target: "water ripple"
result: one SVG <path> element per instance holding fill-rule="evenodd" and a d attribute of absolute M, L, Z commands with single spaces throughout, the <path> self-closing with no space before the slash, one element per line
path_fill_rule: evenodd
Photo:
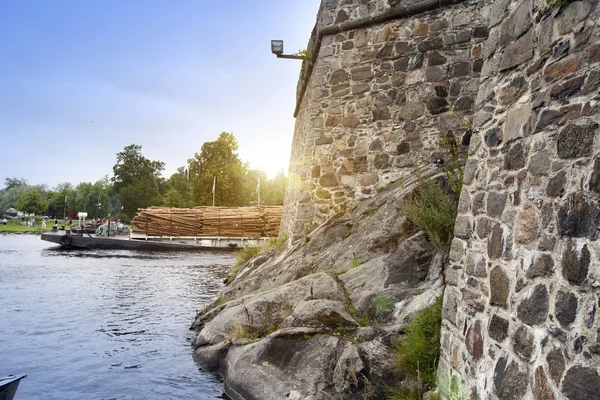
<path fill-rule="evenodd" d="M 196 312 L 216 296 L 233 260 L 228 253 L 162 253 L 148 253 L 121 251 L 66 251 L 41 241 L 37 236 L 4 236 L 0 237 L 0 348 L 0 375 L 24 373 L 29 375 L 21 384 L 17 396 L 20 400 L 141 399 L 222 399 L 223 385 L 217 376 L 199 371 L 192 359 L 190 323 Z"/>

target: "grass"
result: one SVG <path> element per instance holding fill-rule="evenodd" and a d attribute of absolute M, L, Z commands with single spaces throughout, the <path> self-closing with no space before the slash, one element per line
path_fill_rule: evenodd
<path fill-rule="evenodd" d="M 447 252 L 449 250 L 453 236 L 454 226 L 457 214 L 458 200 L 458 194 L 451 191 L 443 186 L 442 182 L 438 179 L 433 181 L 424 182 L 418 186 L 411 200 L 406 200 L 399 204 L 400 209 L 412 223 L 421 229 L 426 233 L 433 245 L 437 248 Z"/>
<path fill-rule="evenodd" d="M 442 312 L 442 295 L 433 304 L 424 309 L 412 320 L 405 326 L 406 334 L 400 338 L 394 347 L 394 357 L 399 371 L 413 379 L 415 383 L 412 387 L 389 390 L 388 398 L 392 400 L 405 400 L 420 399 L 425 392 L 435 387 L 437 368 L 440 351 L 440 339 Z"/>
<path fill-rule="evenodd" d="M 244 339 L 255 340 L 259 338 L 260 336 L 258 333 L 252 332 L 248 326 L 241 324 L 235 324 L 232 328 L 228 335 L 228 339 L 236 339 L 240 338 Z"/>
<path fill-rule="evenodd" d="M 372 302 L 373 307 L 378 318 L 379 317 L 383 317 L 389 315 L 394 309 L 394 302 L 393 298 L 390 294 L 386 293 L 379 293 L 373 297 Z"/>
<path fill-rule="evenodd" d="M 46 231 L 50 231 L 54 222 L 53 220 L 46 220 L 46 229 L 42 229 L 42 225 L 41 218 L 37 217 L 35 219 L 36 222 L 35 227 L 28 227 L 26 222 L 22 223 L 20 219 L 15 219 L 7 220 L 7 225 L 0 224 L 0 233 L 33 233 L 38 234 Z"/>
<path fill-rule="evenodd" d="M 271 238 L 266 241 L 262 242 L 259 246 L 244 246 L 240 251 L 236 252 L 236 256 L 237 260 L 232 266 L 228 278 L 226 279 L 226 283 L 230 283 L 234 280 L 242 266 L 248 261 L 262 253 L 268 251 L 272 250 L 280 246 L 287 241 L 287 237 L 282 237 L 278 238 Z"/>

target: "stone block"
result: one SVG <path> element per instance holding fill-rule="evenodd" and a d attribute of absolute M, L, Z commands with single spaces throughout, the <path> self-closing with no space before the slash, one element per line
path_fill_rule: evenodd
<path fill-rule="evenodd" d="M 499 70 L 502 71 L 522 64 L 529 60 L 533 57 L 533 31 L 530 31 L 516 41 L 507 46 L 502 55 L 499 65 Z"/>
<path fill-rule="evenodd" d="M 588 156 L 592 155 L 594 139 L 596 132 L 598 129 L 598 124 L 593 123 L 585 126 L 571 124 L 564 128 L 559 134 L 557 142 L 557 153 L 560 158 L 575 158 Z"/>
<path fill-rule="evenodd" d="M 471 355 L 475 361 L 481 358 L 483 354 L 484 343 L 483 336 L 481 330 L 481 321 L 475 320 L 469 327 L 466 333 L 465 339 L 465 343 L 467 350 Z"/>
<path fill-rule="evenodd" d="M 540 223 L 540 219 L 537 211 L 534 207 L 529 207 L 520 213 L 519 217 L 517 219 L 517 226 L 515 235 L 515 239 L 517 243 L 523 244 L 527 244 L 533 242 L 539 236 L 541 227 Z"/>
<path fill-rule="evenodd" d="M 490 271 L 489 286 L 490 284 L 490 301 L 489 301 L 491 305 L 497 305 L 506 308 L 508 304 L 508 297 L 510 290 L 510 281 L 501 267 L 497 266 Z"/>
<path fill-rule="evenodd" d="M 562 378 L 565 368 L 565 360 L 561 350 L 559 349 L 552 349 L 546 357 L 546 362 L 548 363 L 550 375 L 557 385 L 559 384 Z"/>
<path fill-rule="evenodd" d="M 426 68 L 425 73 L 426 80 L 429 82 L 439 82 L 443 81 L 447 79 L 447 75 L 446 68 L 443 66 L 431 66 Z"/>
<path fill-rule="evenodd" d="M 496 314 L 494 314 L 490 320 L 490 324 L 488 329 L 488 333 L 491 338 L 499 342 L 503 342 L 508 336 L 508 332 L 509 322 L 508 320 L 501 317 Z"/>
<path fill-rule="evenodd" d="M 538 277 L 549 277 L 553 275 L 555 265 L 553 255 L 545 253 L 541 254 L 534 258 L 531 264 L 526 271 L 526 278 L 532 279 Z"/>
<path fill-rule="evenodd" d="M 515 332 L 512 339 L 513 341 L 513 347 L 514 351 L 526 361 L 529 361 L 532 355 L 534 348 L 533 336 L 531 332 L 524 326 L 520 326 Z"/>
<path fill-rule="evenodd" d="M 531 103 L 516 106 L 509 109 L 504 127 L 504 141 L 508 142 L 515 139 L 525 137 L 529 131 L 529 121 L 531 114 Z"/>
<path fill-rule="evenodd" d="M 597 220 L 600 210 L 596 202 L 587 200 L 579 193 L 574 193 L 569 196 L 568 201 L 561 205 L 558 211 L 558 228 L 561 235 L 572 237 L 586 237 L 593 240 L 597 238 Z"/>
<path fill-rule="evenodd" d="M 597 368 L 593 368 L 576 365 L 570 368 L 565 375 L 562 384 L 562 392 L 568 399 L 575 400 L 587 400 L 597 398 L 600 391 L 600 376 L 598 375 Z"/>
<path fill-rule="evenodd" d="M 517 170 L 525 167 L 526 161 L 526 155 L 525 150 L 522 143 L 515 143 L 509 150 L 505 158 L 504 163 L 504 167 L 508 170 Z"/>
<path fill-rule="evenodd" d="M 533 326 L 541 325 L 547 320 L 549 305 L 549 298 L 548 291 L 545 285 L 539 284 L 527 295 L 521 301 L 517 308 L 517 317 L 526 324 Z"/>
<path fill-rule="evenodd" d="M 524 398 L 528 387 L 528 372 L 521 370 L 516 362 L 512 361 L 509 362 L 507 356 L 502 356 L 497 362 L 495 367 L 493 380 L 494 384 L 494 391 L 498 397 L 504 400 L 520 400 Z"/>
<path fill-rule="evenodd" d="M 323 187 L 333 187 L 338 185 L 338 181 L 336 175 L 332 173 L 322 175 L 319 180 L 319 184 Z"/>
<path fill-rule="evenodd" d="M 506 192 L 499 193 L 497 192 L 489 192 L 487 199 L 487 213 L 489 217 L 494 218 L 499 218 L 501 217 L 505 207 L 507 198 L 508 197 Z"/>
<path fill-rule="evenodd" d="M 563 277 L 572 284 L 578 285 L 582 285 L 585 281 L 587 277 L 590 261 L 590 253 L 586 243 L 579 251 L 574 245 L 573 241 L 568 241 L 562 254 L 561 265 Z"/>
<path fill-rule="evenodd" d="M 496 259 L 502 256 L 504 249 L 505 242 L 504 244 L 503 230 L 500 224 L 496 224 L 492 229 L 491 235 L 488 238 L 487 246 L 488 256 L 492 259 Z"/>
<path fill-rule="evenodd" d="M 538 366 L 535 371 L 534 380 L 532 386 L 532 392 L 535 400 L 554 400 L 555 398 L 543 368 L 542 366 Z"/>
<path fill-rule="evenodd" d="M 577 315 L 578 301 L 576 295 L 572 293 L 561 290 L 557 293 L 555 304 L 555 314 L 556 318 L 560 323 L 563 328 L 568 328 L 575 320 Z"/>
<path fill-rule="evenodd" d="M 569 56 L 558 61 L 548 65 L 544 70 L 543 73 L 545 81 L 549 83 L 568 76 L 571 76 L 578 71 L 581 66 L 582 62 L 582 57 L 580 53 L 576 53 Z"/>

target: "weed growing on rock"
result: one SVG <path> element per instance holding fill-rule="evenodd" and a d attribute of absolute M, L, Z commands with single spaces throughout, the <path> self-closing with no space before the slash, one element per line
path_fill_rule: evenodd
<path fill-rule="evenodd" d="M 392 296 L 388 293 L 379 293 L 373 297 L 372 302 L 373 307 L 377 316 L 377 317 L 381 317 L 386 316 L 394 310 L 394 301 Z"/>
<path fill-rule="evenodd" d="M 568 4 L 574 0 L 546 0 L 546 2 L 548 5 L 555 6 L 559 7 L 560 6 Z"/>
<path fill-rule="evenodd" d="M 229 333 L 228 338 L 232 340 L 240 338 L 244 339 L 255 340 L 261 336 L 259 334 L 250 330 L 250 328 L 245 325 L 241 324 L 234 325 Z"/>
<path fill-rule="evenodd" d="M 232 300 L 226 297 L 219 297 L 215 302 L 213 308 L 219 307 L 220 306 Z"/>
<path fill-rule="evenodd" d="M 246 262 L 264 252 L 272 250 L 279 247 L 287 241 L 287 237 L 283 237 L 275 238 L 270 238 L 266 241 L 262 243 L 258 246 L 244 246 L 240 251 L 236 252 L 236 256 L 237 260 L 232 266 L 228 277 L 224 282 L 229 283 L 233 281 L 240 269 Z"/>
<path fill-rule="evenodd" d="M 398 207 L 413 224 L 425 231 L 433 245 L 445 253 L 449 252 L 452 239 L 457 212 L 459 197 L 461 191 L 464 174 L 463 167 L 466 154 L 457 139 L 442 135 L 442 141 L 449 155 L 448 160 L 443 165 L 445 176 L 429 181 L 420 180 L 410 200 L 403 200 Z"/>
<path fill-rule="evenodd" d="M 389 398 L 393 400 L 421 399 L 422 395 L 435 386 L 437 367 L 440 351 L 440 337 L 442 313 L 442 297 L 440 296 L 433 304 L 424 309 L 412 320 L 405 326 L 406 334 L 400 338 L 394 347 L 395 358 L 398 369 L 404 374 L 412 378 L 415 383 L 412 387 L 395 390 L 390 390 Z"/>

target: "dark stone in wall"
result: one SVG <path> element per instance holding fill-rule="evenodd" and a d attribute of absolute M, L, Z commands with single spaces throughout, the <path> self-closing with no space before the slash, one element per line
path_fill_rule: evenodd
<path fill-rule="evenodd" d="M 332 144 L 333 142 L 333 138 L 329 137 L 321 136 L 315 140 L 315 146 L 324 145 Z"/>
<path fill-rule="evenodd" d="M 504 167 L 509 170 L 516 170 L 520 169 L 524 167 L 526 163 L 526 157 L 525 150 L 521 143 L 517 143 L 512 146 L 508 152 L 505 158 Z"/>
<path fill-rule="evenodd" d="M 391 164 L 391 160 L 389 155 L 385 153 L 378 153 L 375 157 L 373 161 L 373 166 L 377 169 L 383 169 L 388 168 Z"/>
<path fill-rule="evenodd" d="M 557 385 L 559 384 L 565 369 L 565 360 L 563 355 L 560 349 L 552 349 L 545 358 L 549 366 L 550 375 Z"/>
<path fill-rule="evenodd" d="M 504 341 L 508 336 L 508 331 L 509 321 L 501 317 L 496 314 L 494 314 L 491 319 L 488 331 L 491 338 L 499 342 Z"/>
<path fill-rule="evenodd" d="M 387 58 L 391 56 L 392 55 L 393 47 L 391 44 L 386 44 L 378 53 L 376 57 L 377 58 Z"/>
<path fill-rule="evenodd" d="M 489 217 L 494 218 L 500 218 L 504 210 L 506 203 L 507 197 L 507 193 L 489 192 L 487 200 L 487 213 Z"/>
<path fill-rule="evenodd" d="M 507 304 L 508 295 L 510 290 L 510 281 L 504 272 L 501 267 L 497 266 L 490 271 L 490 304 L 500 306 L 506 308 Z"/>
<path fill-rule="evenodd" d="M 594 162 L 593 169 L 589 182 L 589 190 L 598 193 L 600 193 L 600 157 L 597 157 Z"/>
<path fill-rule="evenodd" d="M 430 40 L 425 40 L 418 45 L 418 50 L 422 52 L 438 49 L 442 48 L 443 46 L 443 42 L 441 37 L 436 37 L 438 38 L 428 39 Z"/>
<path fill-rule="evenodd" d="M 436 97 L 432 98 L 427 101 L 427 108 L 430 113 L 434 115 L 440 114 L 444 112 L 448 111 L 448 103 L 445 99 Z"/>
<path fill-rule="evenodd" d="M 343 83 L 346 83 L 348 80 L 348 72 L 342 69 L 337 69 L 339 70 L 334 71 L 331 76 L 329 80 L 330 85 L 335 85 Z"/>
<path fill-rule="evenodd" d="M 391 116 L 389 110 L 386 108 L 376 108 L 372 110 L 373 119 L 376 120 L 386 120 L 390 119 Z"/>
<path fill-rule="evenodd" d="M 593 240 L 597 237 L 597 220 L 600 210 L 595 202 L 587 202 L 580 193 L 573 193 L 568 197 L 568 201 L 559 208 L 557 216 L 558 220 L 558 226 L 560 234 L 564 236 L 575 237 L 586 237 Z"/>
<path fill-rule="evenodd" d="M 574 246 L 572 241 L 569 241 L 566 246 L 564 251 L 563 251 L 561 264 L 563 277 L 571 283 L 573 284 L 580 285 L 584 282 L 587 276 L 590 262 L 590 253 L 586 243 L 582 248 L 578 256 L 578 252 Z"/>
<path fill-rule="evenodd" d="M 494 127 L 485 132 L 485 143 L 490 147 L 494 147 L 501 143 L 502 141 L 502 130 L 498 127 Z"/>
<path fill-rule="evenodd" d="M 573 293 L 567 292 L 560 290 L 557 295 L 555 306 L 555 314 L 556 318 L 560 323 L 563 328 L 566 328 L 575 321 L 577 313 L 578 303 L 577 297 Z"/>
<path fill-rule="evenodd" d="M 560 42 L 554 46 L 553 53 L 553 57 L 557 59 L 561 58 L 567 55 L 570 51 L 570 43 L 569 39 L 564 41 Z"/>
<path fill-rule="evenodd" d="M 381 141 L 382 140 L 376 139 L 369 145 L 369 151 L 380 151 L 383 149 L 383 145 Z"/>
<path fill-rule="evenodd" d="M 542 366 L 537 366 L 535 373 L 534 382 L 532 386 L 532 390 L 533 394 L 535 400 L 554 400 L 554 395 L 543 368 Z"/>
<path fill-rule="evenodd" d="M 559 133 L 557 144 L 557 150 L 559 158 L 576 158 L 592 155 L 594 138 L 598 125 L 594 123 L 584 126 L 570 124 Z"/>
<path fill-rule="evenodd" d="M 455 105 L 455 109 L 462 111 L 471 111 L 474 101 L 472 97 L 466 96 L 462 96 L 456 101 Z"/>
<path fill-rule="evenodd" d="M 432 51 L 428 53 L 428 66 L 433 66 L 442 65 L 446 63 L 447 62 L 447 58 L 440 54 L 440 53 L 436 51 Z"/>
<path fill-rule="evenodd" d="M 564 193 L 566 182 L 566 171 L 561 171 L 553 177 L 549 179 L 548 184 L 546 188 L 546 194 L 550 197 L 558 197 L 563 195 Z"/>
<path fill-rule="evenodd" d="M 492 229 L 491 235 L 488 239 L 487 248 L 488 252 L 488 256 L 492 259 L 499 258 L 502 254 L 504 247 L 503 230 L 500 224 L 496 224 Z"/>
<path fill-rule="evenodd" d="M 469 352 L 474 359 L 477 360 L 481 358 L 483 354 L 483 348 L 484 346 L 483 341 L 483 337 L 481 333 L 481 323 L 479 320 L 475 320 L 473 324 L 468 328 L 465 339 L 465 344 Z"/>
<path fill-rule="evenodd" d="M 527 269 L 526 274 L 527 278 L 532 279 L 536 277 L 546 277 L 551 276 L 554 272 L 554 260 L 551 254 L 542 254 L 535 258 L 531 266 Z"/>
<path fill-rule="evenodd" d="M 548 314 L 549 302 L 548 290 L 545 285 L 540 284 L 536 286 L 530 296 L 522 301 L 518 306 L 517 311 L 518 318 L 526 324 L 531 326 L 540 325 L 545 322 Z"/>
<path fill-rule="evenodd" d="M 529 361 L 533 352 L 533 336 L 525 326 L 520 326 L 516 331 L 513 337 L 513 347 L 514 351 L 526 361 Z"/>
<path fill-rule="evenodd" d="M 444 85 L 438 85 L 434 87 L 434 88 L 437 97 L 441 97 L 444 98 L 448 96 L 448 87 Z"/>
<path fill-rule="evenodd" d="M 424 62 L 424 53 L 417 53 L 416 55 L 410 58 L 408 65 L 408 70 L 412 70 L 417 69 L 422 67 Z"/>
<path fill-rule="evenodd" d="M 506 47 L 500 61 L 499 68 L 502 71 L 524 63 L 533 57 L 533 30 L 531 30 L 515 42 Z"/>
<path fill-rule="evenodd" d="M 588 400 L 597 398 L 600 393 L 600 377 L 595 369 L 596 368 L 588 368 L 576 365 L 572 367 L 567 371 L 563 380 L 562 388 L 562 392 L 566 395 L 569 400 Z"/>
<path fill-rule="evenodd" d="M 473 31 L 473 37 L 476 38 L 487 38 L 489 35 L 489 30 L 487 26 L 477 26 Z"/>
<path fill-rule="evenodd" d="M 494 389 L 499 398 L 506 400 L 520 400 L 524 398 L 528 385 L 528 375 L 526 371 L 521 371 L 516 363 L 512 361 L 509 364 L 507 357 L 503 356 L 497 362 L 494 372 Z"/>
<path fill-rule="evenodd" d="M 397 145 L 397 149 L 396 154 L 399 155 L 406 154 L 410 152 L 410 145 L 408 142 L 404 141 L 403 141 Z"/>
<path fill-rule="evenodd" d="M 585 76 L 578 76 L 580 77 L 573 78 L 563 83 L 553 86 L 551 90 L 551 97 L 554 99 L 564 99 L 572 96 L 578 93 L 583 85 L 585 80 Z"/>

